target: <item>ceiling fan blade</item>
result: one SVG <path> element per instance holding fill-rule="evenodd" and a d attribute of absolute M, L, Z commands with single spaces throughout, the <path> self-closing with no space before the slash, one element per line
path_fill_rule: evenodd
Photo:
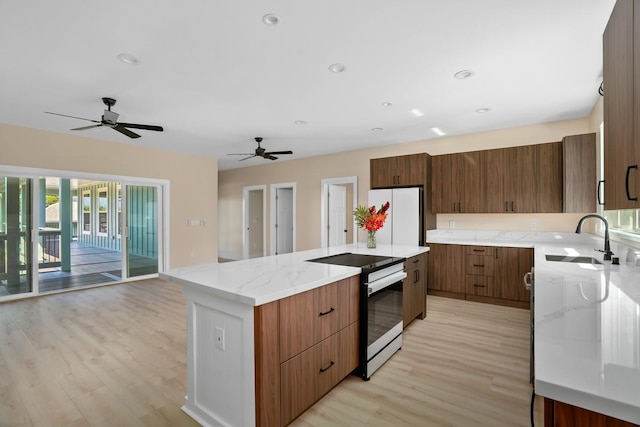
<path fill-rule="evenodd" d="M 226 155 L 235 155 L 248 156 L 252 156 L 255 154 L 249 153 L 230 153 Z"/>
<path fill-rule="evenodd" d="M 293 152 L 289 150 L 290 151 L 279 151 L 265 152 L 264 154 L 265 156 L 270 155 L 278 155 L 293 154 Z"/>
<path fill-rule="evenodd" d="M 133 132 L 127 129 L 120 124 L 115 125 L 111 128 L 131 138 L 140 138 L 140 135 Z"/>
<path fill-rule="evenodd" d="M 101 123 L 100 124 L 92 125 L 76 128 L 71 129 L 69 130 L 76 131 L 85 130 L 87 129 L 99 127 L 103 126 Z"/>
<path fill-rule="evenodd" d="M 72 118 L 84 120 L 89 121 L 96 123 L 102 123 L 99 121 L 90 119 L 74 116 L 57 113 L 44 111 L 46 112 L 43 113 L 54 115 Z"/>
<path fill-rule="evenodd" d="M 129 128 L 139 129 L 146 130 L 154 131 L 158 131 L 162 132 L 163 131 L 163 127 L 154 125 L 136 124 L 132 123 L 124 123 L 118 122 L 117 125 Z"/>
<path fill-rule="evenodd" d="M 257 156 L 255 155 L 251 155 L 251 156 L 241 159 L 238 161 L 242 161 L 252 158 Z"/>
<path fill-rule="evenodd" d="M 279 159 L 277 157 L 273 156 L 268 153 L 265 153 L 263 156 L 265 159 L 275 160 Z"/>

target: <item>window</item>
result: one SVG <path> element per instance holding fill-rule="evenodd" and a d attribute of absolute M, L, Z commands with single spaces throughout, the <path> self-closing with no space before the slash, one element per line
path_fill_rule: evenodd
<path fill-rule="evenodd" d="M 85 234 L 91 234 L 91 191 L 86 191 L 82 193 L 82 203 L 83 233 Z"/>
<path fill-rule="evenodd" d="M 98 190 L 98 234 L 102 235 L 106 235 L 108 232 L 108 193 L 106 188 L 102 188 Z"/>

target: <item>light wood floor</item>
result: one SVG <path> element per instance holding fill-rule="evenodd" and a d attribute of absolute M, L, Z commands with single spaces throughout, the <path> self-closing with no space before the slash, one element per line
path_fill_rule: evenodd
<path fill-rule="evenodd" d="M 180 287 L 161 280 L 147 280 L 0 304 L 0 426 L 74 426 L 197 426 L 195 422 L 180 410 L 186 390 L 186 355 L 185 308 Z M 352 375 L 295 421 L 293 426 L 529 426 L 529 402 L 531 390 L 528 380 L 528 311 L 524 310 L 428 296 L 428 319 L 415 321 L 405 331 L 403 348 L 366 383 Z M 539 421 L 542 403 L 537 403 Z"/>

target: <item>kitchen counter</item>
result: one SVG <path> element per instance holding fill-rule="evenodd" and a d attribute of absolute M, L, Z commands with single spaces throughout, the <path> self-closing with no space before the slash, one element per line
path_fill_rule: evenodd
<path fill-rule="evenodd" d="M 256 378 L 257 362 L 266 360 L 269 356 L 256 351 L 256 342 L 266 338 L 260 334 L 265 330 L 256 314 L 257 308 L 271 302 L 361 274 L 361 268 L 309 262 L 307 260 L 346 252 L 408 258 L 428 251 L 428 247 L 385 245 L 381 244 L 375 249 L 367 249 L 365 244 L 352 244 L 343 246 L 312 250 L 225 263 L 217 263 L 170 270 L 159 275 L 183 286 L 183 294 L 186 300 L 187 334 L 187 395 L 182 409 L 203 426 L 231 425 L 248 427 L 256 425 Z"/>
<path fill-rule="evenodd" d="M 185 286 L 198 287 L 216 296 L 253 306 L 261 305 L 359 274 L 362 269 L 354 267 L 305 262 L 310 259 L 348 252 L 354 253 L 408 258 L 428 251 L 428 247 L 388 245 L 380 244 L 374 249 L 368 249 L 365 243 L 359 243 L 271 256 L 224 263 L 217 263 L 173 269 L 159 276 Z"/>
<path fill-rule="evenodd" d="M 603 248 L 603 238 L 586 234 L 564 233 L 481 232 L 449 230 L 437 230 L 427 235 L 427 243 L 437 243 L 529 247 L 535 247 L 534 323 L 535 383 L 536 394 L 640 425 L 640 251 L 611 242 L 613 252 L 620 257 L 620 265 L 612 265 L 610 261 L 599 264 L 581 264 L 546 260 L 545 254 L 594 257 L 602 261 L 603 254 L 593 250 Z"/>

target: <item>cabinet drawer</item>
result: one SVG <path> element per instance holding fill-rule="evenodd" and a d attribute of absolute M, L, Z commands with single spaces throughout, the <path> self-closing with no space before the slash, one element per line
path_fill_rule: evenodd
<path fill-rule="evenodd" d="M 494 257 L 478 255 L 467 255 L 466 258 L 467 263 L 466 266 L 466 274 L 488 276 L 494 276 Z"/>
<path fill-rule="evenodd" d="M 492 297 L 494 296 L 494 277 L 476 275 L 468 274 L 466 277 L 466 293 L 472 295 Z"/>
<path fill-rule="evenodd" d="M 466 246 L 467 250 L 466 251 L 467 255 L 489 256 L 494 257 L 495 255 L 495 247 L 487 246 Z"/>

